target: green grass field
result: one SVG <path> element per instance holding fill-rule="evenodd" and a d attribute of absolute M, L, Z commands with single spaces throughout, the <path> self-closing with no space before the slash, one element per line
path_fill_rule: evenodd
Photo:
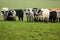
<path fill-rule="evenodd" d="M 57 23 L 48 23 L 34 22 L 26 22 L 26 17 L 24 13 L 24 21 L 22 22 L 23 21 L 18 21 L 18 18 L 17 21 L 4 21 L 2 16 L 1 13 L 0 11 L 0 13 L 0 40 L 60 40 L 60 23 L 59 22 Z M 58 8 L 56 7 L 60 8 L 60 1 L 58 0 L 0 0 L 0 10 L 1 11 L 2 8 L 6 6 L 7 7 L 11 9 L 23 9 L 36 7 L 39 8 Z"/>

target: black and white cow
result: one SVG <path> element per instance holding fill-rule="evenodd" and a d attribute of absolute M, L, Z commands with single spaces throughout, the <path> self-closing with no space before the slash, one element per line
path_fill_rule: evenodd
<path fill-rule="evenodd" d="M 32 10 L 34 14 L 34 21 L 37 22 L 38 22 L 38 16 L 37 18 L 38 14 L 37 12 L 38 8 L 33 8 L 33 10 Z"/>
<path fill-rule="evenodd" d="M 20 20 L 24 21 L 23 20 L 24 11 L 21 9 L 14 9 L 16 12 L 16 16 L 18 16 L 19 20 Z"/>
<path fill-rule="evenodd" d="M 5 7 L 4 8 L 3 7 L 1 11 L 3 15 L 3 19 L 6 21 L 7 20 L 11 21 L 12 20 L 16 20 L 16 12 L 13 10 L 9 10 L 9 8 Z"/>
<path fill-rule="evenodd" d="M 50 11 L 50 15 L 49 18 L 50 22 L 51 22 L 55 23 L 56 21 L 57 16 L 57 12 L 55 10 L 51 10 L 53 11 Z"/>
<path fill-rule="evenodd" d="M 43 11 L 41 9 L 37 8 L 33 8 L 34 16 L 34 21 L 37 22 L 42 22 L 43 18 L 42 20 L 43 16 L 42 18 L 42 13 Z"/>
<path fill-rule="evenodd" d="M 36 8 L 33 9 L 34 15 L 34 21 L 37 22 L 39 21 L 44 22 L 48 22 L 49 20 L 49 9 L 45 8 L 47 9 L 41 8 L 42 9 Z"/>
<path fill-rule="evenodd" d="M 9 10 L 8 13 L 7 20 L 12 21 L 10 20 L 14 20 L 15 22 L 16 18 L 16 12 L 13 10 Z"/>
<path fill-rule="evenodd" d="M 38 22 L 42 22 L 42 12 L 44 12 L 40 9 L 38 9 L 37 12 L 38 15 L 36 17 L 38 18 Z"/>

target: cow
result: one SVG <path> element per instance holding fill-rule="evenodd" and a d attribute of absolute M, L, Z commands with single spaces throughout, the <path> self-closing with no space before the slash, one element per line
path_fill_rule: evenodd
<path fill-rule="evenodd" d="M 4 20 L 6 21 L 9 20 L 7 21 L 16 20 L 16 12 L 13 10 L 8 10 L 8 8 L 3 8 L 1 12 L 2 12 Z"/>
<path fill-rule="evenodd" d="M 60 10 L 56 10 L 57 14 L 57 21 L 60 22 Z"/>
<path fill-rule="evenodd" d="M 32 10 L 34 14 L 34 21 L 37 22 L 38 22 L 38 13 L 37 12 L 38 8 L 33 8 Z"/>
<path fill-rule="evenodd" d="M 56 21 L 59 22 L 60 22 L 60 8 L 50 8 L 50 11 L 56 11 L 57 13 L 57 17 Z"/>
<path fill-rule="evenodd" d="M 38 15 L 36 16 L 38 19 L 37 18 L 38 22 L 42 22 L 43 17 L 42 16 L 42 12 L 44 12 L 40 9 L 38 9 L 37 12 Z"/>
<path fill-rule="evenodd" d="M 49 20 L 49 11 L 50 13 L 49 9 L 45 8 L 47 9 L 41 8 L 42 14 L 41 16 L 42 20 L 41 18 L 42 21 L 47 23 Z"/>
<path fill-rule="evenodd" d="M 34 17 L 34 12 L 33 14 L 32 8 L 28 8 L 25 10 L 27 21 L 28 22 L 32 22 Z"/>
<path fill-rule="evenodd" d="M 13 10 L 9 10 L 8 13 L 7 20 L 11 21 L 11 20 L 15 21 L 16 19 L 16 12 Z"/>
<path fill-rule="evenodd" d="M 39 8 L 34 8 L 33 13 L 34 11 L 34 21 L 37 22 L 42 22 L 43 16 L 42 18 L 42 13 L 43 11 Z"/>
<path fill-rule="evenodd" d="M 49 16 L 49 21 L 55 23 L 57 18 L 57 12 L 55 10 L 51 10 Z"/>
<path fill-rule="evenodd" d="M 16 16 L 18 16 L 18 19 L 23 21 L 23 17 L 24 13 L 23 9 L 14 9 L 16 12 Z"/>
<path fill-rule="evenodd" d="M 6 20 L 7 20 L 8 12 L 9 8 L 5 7 L 4 8 L 3 7 L 1 11 L 3 15 L 3 19 Z"/>

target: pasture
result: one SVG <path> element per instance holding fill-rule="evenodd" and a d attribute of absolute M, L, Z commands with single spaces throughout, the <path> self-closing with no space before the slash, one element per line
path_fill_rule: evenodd
<path fill-rule="evenodd" d="M 22 22 L 23 21 L 18 21 L 18 17 L 16 21 L 4 21 L 1 13 L 1 9 L 6 6 L 7 7 L 11 9 L 23 9 L 36 7 L 39 8 L 60 8 L 60 4 L 59 6 L 60 2 L 59 0 L 0 0 L 0 40 L 60 40 L 60 23 L 59 22 L 55 23 L 48 23 L 34 22 L 26 22 L 26 17 L 24 13 L 24 21 Z"/>

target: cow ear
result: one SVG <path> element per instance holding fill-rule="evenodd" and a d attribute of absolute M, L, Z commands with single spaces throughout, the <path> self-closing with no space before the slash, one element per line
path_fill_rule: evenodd
<path fill-rule="evenodd" d="M 26 9 L 23 10 L 26 11 Z"/>
<path fill-rule="evenodd" d="M 33 9 L 32 11 L 34 11 Z"/>
<path fill-rule="evenodd" d="M 4 11 L 0 11 L 2 12 L 3 15 L 4 13 Z"/>
<path fill-rule="evenodd" d="M 1 12 L 3 12 L 2 10 Z"/>

